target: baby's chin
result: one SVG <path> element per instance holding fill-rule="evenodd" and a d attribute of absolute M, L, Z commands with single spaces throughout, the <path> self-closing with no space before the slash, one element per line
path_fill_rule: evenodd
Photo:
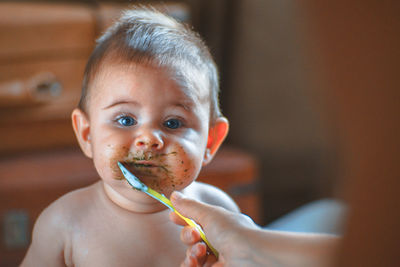
<path fill-rule="evenodd" d="M 159 193 L 164 194 L 167 198 L 171 195 L 173 191 L 178 191 L 182 190 L 193 182 L 194 179 L 179 179 L 174 175 L 163 175 L 159 176 L 150 174 L 140 171 L 130 171 L 143 183 L 147 186 Z M 103 178 L 104 181 L 109 184 L 114 188 L 121 188 L 119 189 L 127 188 L 131 188 L 134 190 L 131 192 L 137 192 L 128 182 L 123 175 L 121 171 L 117 172 L 118 171 L 111 170 L 105 179 Z"/>
<path fill-rule="evenodd" d="M 147 178 L 149 177 L 144 177 L 140 180 L 142 180 L 144 184 L 151 188 L 159 193 L 163 194 L 168 197 L 172 194 L 173 191 L 179 191 L 183 189 L 191 183 L 188 181 L 180 181 L 176 179 L 173 179 L 169 177 L 162 179 L 158 179 L 153 177 Z"/>

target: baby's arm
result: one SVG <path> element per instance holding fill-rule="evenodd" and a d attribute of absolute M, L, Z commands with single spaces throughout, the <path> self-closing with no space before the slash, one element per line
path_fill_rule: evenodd
<path fill-rule="evenodd" d="M 60 211 L 57 211 L 53 205 L 44 210 L 37 220 L 34 227 L 32 237 L 32 241 L 27 253 L 20 267 L 31 266 L 65 266 L 64 255 L 64 235 L 62 229 L 66 222 L 62 222 L 63 218 Z"/>

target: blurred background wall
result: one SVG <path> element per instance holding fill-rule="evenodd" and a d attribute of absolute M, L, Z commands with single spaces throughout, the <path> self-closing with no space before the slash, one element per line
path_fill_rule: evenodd
<path fill-rule="evenodd" d="M 333 178 L 335 174 L 335 154 L 332 136 L 327 135 L 327 126 L 324 122 L 323 111 L 316 94 L 315 81 L 318 77 L 309 57 L 310 51 L 308 47 L 303 14 L 295 1 L 236 1 L 235 6 L 236 14 L 232 19 L 233 26 L 229 62 L 225 65 L 227 69 L 227 81 L 223 89 L 225 109 L 227 115 L 231 122 L 231 131 L 229 141 L 242 147 L 256 154 L 260 161 L 261 170 L 260 179 L 261 196 L 263 200 L 263 219 L 267 222 L 304 203 L 317 198 L 330 196 L 334 193 Z"/>

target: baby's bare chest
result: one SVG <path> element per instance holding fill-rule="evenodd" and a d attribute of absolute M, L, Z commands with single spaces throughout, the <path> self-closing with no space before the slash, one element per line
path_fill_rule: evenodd
<path fill-rule="evenodd" d="M 136 220 L 129 223 L 116 219 L 111 222 L 98 222 L 93 225 L 82 225 L 82 228 L 74 234 L 71 243 L 71 261 L 74 266 L 111 266 L 115 267 L 122 266 L 179 266 L 184 258 L 186 248 L 179 240 L 180 228 L 166 220 L 161 224 L 151 220 Z"/>

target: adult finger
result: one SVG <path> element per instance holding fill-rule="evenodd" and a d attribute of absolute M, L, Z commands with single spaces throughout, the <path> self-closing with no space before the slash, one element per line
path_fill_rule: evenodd
<path fill-rule="evenodd" d="M 217 260 L 215 256 L 213 255 L 209 255 L 206 260 L 203 264 L 202 266 L 207 267 L 216 267 Z"/>
<path fill-rule="evenodd" d="M 207 249 L 205 244 L 203 243 L 196 243 L 196 244 L 187 248 L 185 258 L 181 265 L 181 267 L 193 267 L 202 266 L 205 261 L 205 257 L 207 256 Z"/>
<path fill-rule="evenodd" d="M 171 200 L 175 208 L 184 216 L 192 219 L 202 226 L 206 232 L 213 231 L 217 234 L 222 225 L 225 221 L 227 216 L 227 211 L 222 208 L 206 204 L 186 197 L 182 194 L 175 191 L 171 196 Z"/>
<path fill-rule="evenodd" d="M 174 212 L 170 212 L 169 216 L 171 221 L 178 225 L 186 226 L 187 224 L 183 219 Z"/>
<path fill-rule="evenodd" d="M 202 240 L 199 232 L 193 227 L 189 226 L 185 226 L 181 231 L 181 233 L 180 238 L 183 243 L 187 245 L 192 245 Z"/>
<path fill-rule="evenodd" d="M 198 267 L 199 265 L 196 258 L 195 257 L 190 255 L 186 255 L 185 259 L 184 260 L 181 264 L 180 267 Z"/>
<path fill-rule="evenodd" d="M 208 259 L 210 255 L 208 251 L 207 250 L 207 245 L 203 242 L 199 242 L 191 246 L 190 245 L 186 251 L 186 257 L 184 263 L 189 266 L 193 265 L 195 262 L 195 266 L 209 266 L 211 265 L 205 263 L 209 262 L 213 262 Z M 215 258 L 214 254 L 212 256 Z"/>

